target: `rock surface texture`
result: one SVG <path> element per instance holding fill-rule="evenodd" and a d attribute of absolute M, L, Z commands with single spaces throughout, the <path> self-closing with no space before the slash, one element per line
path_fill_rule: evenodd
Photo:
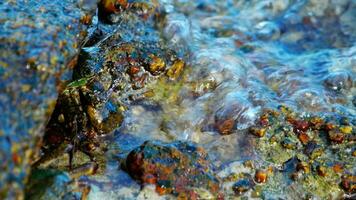
<path fill-rule="evenodd" d="M 195 146 L 194 144 L 182 142 L 177 142 L 168 144 L 164 144 L 154 141 L 147 141 L 128 155 L 126 162 L 127 170 L 131 176 L 142 184 L 155 184 L 157 192 L 162 195 L 165 194 L 172 194 L 182 198 L 200 199 L 202 191 L 206 190 L 206 194 L 210 192 L 210 196 L 218 197 L 218 193 L 220 188 L 219 181 L 215 176 L 212 170 L 210 161 L 207 154 L 203 148 Z"/>
<path fill-rule="evenodd" d="M 0 156 L 2 173 L 0 175 L 0 199 L 22 198 L 24 185 L 30 169 L 29 167 L 31 160 L 38 150 L 36 143 L 43 133 L 57 97 L 57 90 L 63 80 L 68 79 L 71 73 L 71 60 L 76 55 L 79 44 L 79 39 L 84 32 L 80 32 L 85 26 L 82 19 L 86 12 L 81 4 L 73 0 L 43 0 L 39 1 L 33 0 L 20 0 L 16 1 L 6 0 L 0 2 L 0 114 Z"/>

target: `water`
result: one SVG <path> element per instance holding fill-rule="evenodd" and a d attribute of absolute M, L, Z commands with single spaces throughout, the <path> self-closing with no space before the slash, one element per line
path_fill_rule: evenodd
<path fill-rule="evenodd" d="M 118 162 L 122 162 L 131 150 L 147 140 L 159 140 L 168 142 L 179 140 L 195 142 L 206 149 L 218 172 L 223 178 L 229 170 L 235 172 L 244 170 L 240 162 L 247 160 L 254 160 L 260 168 L 269 163 L 266 155 L 261 155 L 257 149 L 255 140 L 246 134 L 246 129 L 253 125 L 265 108 L 276 108 L 281 105 L 285 105 L 301 113 L 325 116 L 347 116 L 354 128 L 356 117 L 356 27 L 353 22 L 356 18 L 356 0 L 312 0 L 308 1 L 298 0 L 283 0 L 219 1 L 199 0 L 195 1 L 177 0 L 160 0 L 160 5 L 166 13 L 164 25 L 159 27 L 159 31 L 170 49 L 174 49 L 187 64 L 185 71 L 177 81 L 157 80 L 147 86 L 147 91 L 153 91 L 154 95 L 146 100 L 130 105 L 121 128 L 115 131 L 114 142 L 109 146 L 107 167 L 104 172 L 84 180 L 92 183 L 92 190 L 88 199 L 107 198 L 131 199 L 140 198 L 174 198 L 170 196 L 157 196 L 149 186 L 141 191 L 139 185 L 118 167 Z M 271 193 L 264 198 L 290 197 L 295 199 L 301 191 L 302 185 L 280 192 L 275 183 L 287 185 L 288 181 L 280 174 L 273 177 L 272 183 L 266 190 Z M 230 119 L 234 121 L 230 129 L 219 125 Z M 350 166 L 354 173 L 356 166 Z M 225 191 L 228 198 L 230 193 Z"/>
<path fill-rule="evenodd" d="M 171 86 L 179 89 L 165 89 L 161 83 L 154 83 L 152 87 L 163 90 L 169 94 L 155 101 L 162 109 L 150 109 L 142 105 L 133 106 L 120 132 L 134 135 L 143 139 L 159 139 L 169 141 L 173 139 L 189 140 L 202 144 L 209 144 L 209 139 L 215 142 L 221 138 L 210 125 L 221 118 L 233 118 L 238 122 L 233 130 L 237 133 L 253 124 L 263 108 L 274 108 L 279 105 L 284 104 L 301 112 L 325 115 L 333 115 L 337 113 L 355 119 L 356 112 L 354 103 L 355 93 L 356 51 L 354 26 L 348 24 L 356 8 L 354 1 L 325 1 L 324 3 L 315 1 L 283 1 L 161 1 L 167 13 L 165 25 L 162 30 L 162 34 L 170 47 L 178 51 L 190 65 L 184 77 L 182 86 L 172 83 Z"/>

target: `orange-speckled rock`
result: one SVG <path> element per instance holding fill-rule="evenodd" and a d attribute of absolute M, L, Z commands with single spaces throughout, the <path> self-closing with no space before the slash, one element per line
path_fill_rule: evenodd
<path fill-rule="evenodd" d="M 156 141 L 147 141 L 139 147 L 132 151 L 128 156 L 126 162 L 127 171 L 133 178 L 143 184 L 155 184 L 157 192 L 162 195 L 165 194 L 173 194 L 178 196 L 194 192 L 194 188 L 203 188 L 209 191 L 216 196 L 220 189 L 219 180 L 214 176 L 209 159 L 206 153 L 202 148 L 198 147 L 191 143 L 181 142 L 166 144 Z"/>

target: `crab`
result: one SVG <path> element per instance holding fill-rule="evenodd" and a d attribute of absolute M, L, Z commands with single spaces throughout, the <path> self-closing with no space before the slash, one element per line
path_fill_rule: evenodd
<path fill-rule="evenodd" d="M 79 150 L 89 156 L 90 160 L 95 162 L 95 158 L 94 154 L 97 149 L 104 148 L 100 143 L 100 138 L 120 126 L 123 116 L 124 107 L 119 103 L 114 101 L 110 96 L 113 90 L 118 86 L 114 83 L 101 91 L 92 89 L 103 83 L 101 79 L 104 73 L 99 73 L 98 77 L 88 77 L 77 80 L 69 84 L 65 90 L 59 96 L 55 109 L 47 126 L 45 134 L 43 138 L 43 144 L 42 148 L 43 156 L 34 164 L 36 166 L 45 162 L 50 161 L 64 153 L 69 153 L 69 166 L 71 169 L 74 153 Z"/>
<path fill-rule="evenodd" d="M 163 76 L 176 79 L 183 69 L 184 63 L 181 58 L 177 57 L 176 53 L 166 47 L 164 42 L 155 28 L 155 20 L 143 18 L 135 12 L 138 5 L 132 1 L 123 15 L 119 14 L 121 22 L 115 25 L 107 25 L 99 20 L 98 24 L 93 24 L 79 54 L 73 70 L 72 80 L 59 95 L 55 108 L 47 125 L 42 144 L 42 155 L 32 166 L 46 165 L 65 153 L 69 153 L 69 168 L 72 169 L 74 153 L 81 151 L 89 157 L 92 162 L 96 162 L 98 157 L 106 149 L 105 138 L 121 126 L 127 108 L 131 102 L 144 96 L 146 85 L 153 82 Z M 94 34 L 103 33 L 99 36 Z"/>

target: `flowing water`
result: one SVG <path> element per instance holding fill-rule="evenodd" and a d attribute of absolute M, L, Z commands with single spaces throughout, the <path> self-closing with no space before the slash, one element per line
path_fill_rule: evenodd
<path fill-rule="evenodd" d="M 133 103 L 126 112 L 123 124 L 115 133 L 106 155 L 108 162 L 105 169 L 101 173 L 81 180 L 91 184 L 92 188 L 88 199 L 169 199 L 173 196 L 158 196 L 150 185 L 143 189 L 126 173 L 121 169 L 118 163 L 123 162 L 130 151 L 147 140 L 158 140 L 169 142 L 178 140 L 194 142 L 205 148 L 213 162 L 216 171 L 222 178 L 226 174 L 245 170 L 240 163 L 247 160 L 253 160 L 260 167 L 271 164 L 266 155 L 260 153 L 264 147 L 257 145 L 256 140 L 245 131 L 259 118 L 265 108 L 276 109 L 281 105 L 285 105 L 303 115 L 334 116 L 343 116 L 349 119 L 351 126 L 356 126 L 356 27 L 354 23 L 356 19 L 356 0 L 240 0 L 198 0 L 194 1 L 182 0 L 160 0 L 159 5 L 165 12 L 164 26 L 158 27 L 160 36 L 166 43 L 186 64 L 185 71 L 178 80 L 170 81 L 158 79 L 147 86 L 145 90 L 154 93 L 150 98 Z M 302 186 L 295 185 L 280 191 L 276 185 L 288 185 L 288 181 L 276 175 L 269 185 L 262 189 L 265 199 L 296 199 L 302 192 Z M 234 122 L 230 130 L 221 129 L 215 124 L 232 118 Z M 351 162 L 350 172 L 356 173 L 354 158 Z M 226 188 L 226 199 L 234 198 L 230 193 Z M 316 193 L 315 198 L 326 198 Z"/>

